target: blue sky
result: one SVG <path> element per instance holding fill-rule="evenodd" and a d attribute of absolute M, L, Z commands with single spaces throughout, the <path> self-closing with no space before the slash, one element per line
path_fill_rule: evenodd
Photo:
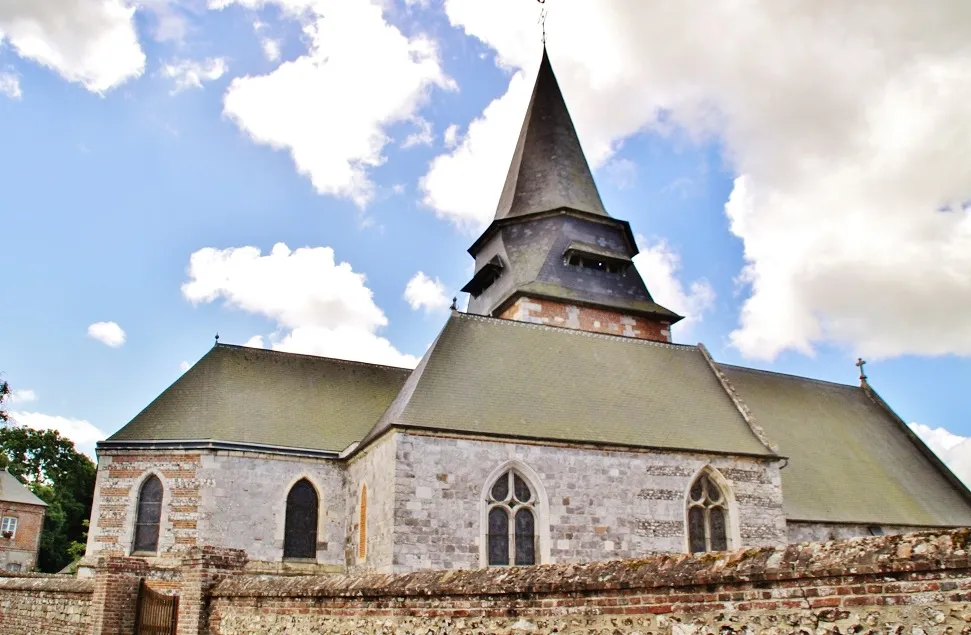
<path fill-rule="evenodd" d="M 11 408 L 23 424 L 58 427 L 89 449 L 98 435 L 114 432 L 209 349 L 218 330 L 222 341 L 408 365 L 420 356 L 446 320 L 448 303 L 470 276 L 472 261 L 465 251 L 494 209 L 541 50 L 534 2 L 387 2 L 158 0 L 133 5 L 114 0 L 89 0 L 89 30 L 63 34 L 39 7 L 30 16 L 0 2 L 0 175 L 6 281 L 0 371 L 21 393 Z M 959 67 L 969 50 L 947 19 L 921 24 L 905 39 L 906 14 L 864 17 L 847 8 L 841 25 L 810 28 L 766 2 L 726 16 L 619 2 L 597 4 L 549 0 L 549 50 L 609 213 L 630 221 L 644 252 L 636 263 L 659 301 L 690 316 L 673 334 L 678 342 L 704 342 L 718 360 L 854 384 L 857 355 L 867 356 L 870 381 L 950 462 L 971 465 L 971 361 L 971 221 L 966 207 L 935 211 L 971 197 L 971 158 L 949 140 L 970 136 L 964 113 L 971 77 Z M 722 30 L 719 44 L 707 36 L 715 24 Z M 952 68 L 944 91 L 936 76 Z"/>

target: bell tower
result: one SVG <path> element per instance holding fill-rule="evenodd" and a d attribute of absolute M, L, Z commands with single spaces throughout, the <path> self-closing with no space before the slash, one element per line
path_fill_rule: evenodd
<path fill-rule="evenodd" d="M 670 341 L 670 326 L 683 317 L 655 303 L 631 260 L 638 251 L 628 222 L 607 215 L 544 46 L 541 64 L 493 221 L 468 251 L 476 260 L 475 274 L 462 290 L 470 294 L 469 313 L 659 341 Z"/>

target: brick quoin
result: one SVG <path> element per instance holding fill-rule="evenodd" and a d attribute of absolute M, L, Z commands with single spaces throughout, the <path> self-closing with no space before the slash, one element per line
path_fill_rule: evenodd
<path fill-rule="evenodd" d="M 579 330 L 664 342 L 670 342 L 670 323 L 638 316 L 629 315 L 607 309 L 573 305 L 546 299 L 538 299 L 523 296 L 519 298 L 502 312 L 498 317 L 511 320 L 557 326 Z"/>

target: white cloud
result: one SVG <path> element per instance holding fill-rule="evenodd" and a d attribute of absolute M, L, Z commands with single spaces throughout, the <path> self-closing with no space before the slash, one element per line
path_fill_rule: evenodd
<path fill-rule="evenodd" d="M 918 423 L 910 423 L 910 427 L 941 459 L 962 481 L 971 487 L 971 438 L 956 435 L 941 427 L 934 428 Z"/>
<path fill-rule="evenodd" d="M 386 129 L 393 124 L 414 119 L 433 86 L 449 88 L 454 85 L 444 74 L 433 41 L 422 35 L 407 37 L 384 19 L 381 6 L 372 2 L 336 0 L 277 0 L 287 13 L 304 16 L 304 34 L 310 45 L 307 54 L 284 63 L 267 75 L 235 78 L 224 97 L 224 113 L 256 142 L 289 152 L 299 172 L 308 176 L 318 192 L 348 198 L 362 208 L 376 195 L 369 171 L 385 161 L 383 151 L 389 140 Z M 238 0 L 247 7 L 263 6 L 262 0 Z M 233 0 L 211 0 L 211 6 L 227 6 Z"/>
<path fill-rule="evenodd" d="M 270 338 L 275 349 L 404 366 L 415 366 L 416 357 L 399 352 L 378 331 L 389 323 L 383 311 L 376 305 L 364 275 L 353 271 L 349 262 L 336 263 L 331 247 L 307 247 L 291 251 L 284 243 L 277 243 L 266 256 L 256 246 L 225 249 L 204 248 L 191 255 L 187 273 L 189 280 L 181 286 L 184 297 L 194 304 L 209 303 L 222 298 L 228 306 L 267 317 L 276 323 L 278 331 Z"/>
<path fill-rule="evenodd" d="M 254 335 L 247 340 L 242 346 L 253 348 L 265 348 L 264 339 L 262 335 Z"/>
<path fill-rule="evenodd" d="M 446 129 L 443 136 L 443 139 L 445 147 L 450 149 L 456 147 L 460 140 L 459 135 L 459 128 L 458 124 L 451 124 Z"/>
<path fill-rule="evenodd" d="M 420 187 L 423 193 L 423 203 L 431 208 L 438 217 L 449 220 L 466 231 L 478 231 L 484 228 L 493 217 L 528 100 L 531 84 L 521 72 L 513 76 L 506 94 L 487 105 L 481 117 L 470 123 L 466 134 L 450 153 L 439 155 L 431 163 L 427 172 L 420 180 Z"/>
<path fill-rule="evenodd" d="M 93 458 L 95 457 L 95 444 L 107 436 L 104 432 L 86 420 L 77 419 L 40 413 L 15 411 L 10 413 L 10 419 L 19 424 L 37 430 L 56 430 L 61 436 L 73 441 L 77 449 Z"/>
<path fill-rule="evenodd" d="M 445 292 L 445 287 L 439 279 L 432 279 L 419 270 L 407 283 L 403 296 L 414 311 L 424 308 L 426 312 L 444 310 L 450 305 L 450 301 Z"/>
<path fill-rule="evenodd" d="M 6 40 L 18 55 L 50 68 L 69 81 L 80 83 L 92 92 L 102 93 L 131 78 L 140 76 L 144 70 L 145 56 L 138 41 L 134 19 L 135 7 L 124 0 L 1 0 L 0 5 L 0 45 Z"/>
<path fill-rule="evenodd" d="M 112 321 L 108 322 L 97 322 L 90 325 L 87 330 L 87 335 L 97 340 L 110 347 L 117 348 L 123 345 L 126 340 L 126 332 L 116 323 Z"/>
<path fill-rule="evenodd" d="M 652 296 L 657 303 L 683 316 L 683 320 L 677 323 L 674 327 L 683 330 L 702 320 L 704 314 L 714 305 L 715 291 L 706 279 L 695 280 L 686 289 L 678 277 L 681 267 L 679 254 L 662 241 L 649 245 L 644 237 L 636 236 L 641 253 L 634 257 L 635 266 L 645 282 Z"/>
<path fill-rule="evenodd" d="M 726 210 L 732 232 L 742 240 L 746 262 L 743 311 L 731 341 L 746 355 L 770 359 L 787 348 L 810 354 L 820 342 L 848 345 L 867 355 L 971 353 L 971 276 L 971 212 L 960 204 L 971 199 L 971 118 L 966 116 L 971 97 L 971 17 L 963 0 L 940 0 L 931 12 L 918 3 L 855 3 L 790 5 L 769 0 L 742 3 L 606 1 L 593 3 L 549 0 L 549 51 L 591 164 L 602 165 L 623 139 L 644 129 L 665 132 L 677 128 L 699 141 L 717 137 L 738 177 Z M 445 0 L 450 22 L 497 50 L 499 62 L 514 70 L 508 91 L 486 109 L 457 148 L 435 159 L 423 180 L 424 201 L 440 215 L 465 226 L 488 222 L 517 136 L 531 81 L 519 69 L 535 72 L 540 51 L 535 36 L 537 4 L 513 0 Z"/>
<path fill-rule="evenodd" d="M 431 145 L 435 139 L 431 122 L 421 117 L 416 117 L 414 121 L 417 131 L 407 136 L 405 140 L 402 142 L 401 147 L 406 149 L 418 145 Z"/>
<path fill-rule="evenodd" d="M 180 372 L 184 373 L 190 369 L 192 365 L 188 362 L 186 361 L 182 361 L 179 365 Z"/>
<path fill-rule="evenodd" d="M 173 80 L 174 86 L 172 92 L 174 94 L 190 88 L 202 88 L 204 82 L 217 80 L 227 72 L 228 66 L 225 58 L 208 58 L 200 61 L 183 59 L 170 61 L 163 66 L 161 72 L 163 76 Z"/>
<path fill-rule="evenodd" d="M 281 56 L 281 48 L 280 41 L 272 38 L 263 38 L 261 41 L 261 46 L 265 57 L 268 61 L 275 62 L 279 60 Z"/>
<path fill-rule="evenodd" d="M 0 72 L 0 93 L 11 99 L 18 100 L 22 98 L 22 91 L 20 85 L 20 78 L 18 74 L 13 72 Z"/>
<path fill-rule="evenodd" d="M 18 389 L 12 391 L 8 398 L 9 404 L 26 403 L 37 401 L 38 397 L 35 391 L 28 389 Z"/>
<path fill-rule="evenodd" d="M 604 171 L 609 181 L 613 183 L 618 189 L 626 189 L 631 187 L 635 184 L 637 176 L 637 164 L 630 159 L 622 158 L 614 158 L 604 165 Z"/>

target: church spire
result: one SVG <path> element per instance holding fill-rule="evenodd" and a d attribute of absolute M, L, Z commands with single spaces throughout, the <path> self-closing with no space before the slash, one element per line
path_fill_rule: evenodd
<path fill-rule="evenodd" d="M 472 295 L 467 308 L 470 313 L 637 338 L 670 341 L 670 327 L 682 317 L 655 302 L 631 260 L 639 252 L 628 222 L 609 216 L 602 203 L 544 46 L 542 60 L 494 220 L 468 251 L 476 260 L 475 274 L 462 290 Z"/>
<path fill-rule="evenodd" d="M 542 59 L 524 121 L 495 215 L 496 220 L 565 208 L 599 215 L 607 216 L 590 169 L 580 145 L 578 137 L 544 45 Z"/>

